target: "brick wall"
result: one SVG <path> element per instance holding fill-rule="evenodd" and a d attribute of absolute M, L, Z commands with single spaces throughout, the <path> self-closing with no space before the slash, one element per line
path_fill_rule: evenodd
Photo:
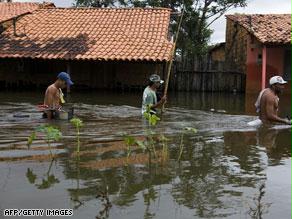
<path fill-rule="evenodd" d="M 244 28 L 235 22 L 227 18 L 226 29 L 226 36 L 225 57 L 225 68 L 227 71 L 238 72 L 246 74 L 246 69 L 247 45 L 249 34 Z"/>

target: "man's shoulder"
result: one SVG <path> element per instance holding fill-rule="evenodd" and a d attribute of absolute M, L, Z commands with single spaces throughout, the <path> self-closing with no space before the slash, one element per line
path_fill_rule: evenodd
<path fill-rule="evenodd" d="M 262 98 L 267 101 L 270 102 L 275 102 L 276 101 L 278 97 L 270 90 L 269 90 L 264 93 Z"/>
<path fill-rule="evenodd" d="M 268 98 L 273 96 L 273 94 L 270 89 L 265 89 L 262 95 L 262 98 Z"/>
<path fill-rule="evenodd" d="M 151 90 L 148 85 L 144 90 L 144 94 L 150 94 L 151 92 Z"/>
<path fill-rule="evenodd" d="M 53 83 L 52 85 L 48 86 L 47 91 L 52 92 L 57 92 L 58 90 Z"/>

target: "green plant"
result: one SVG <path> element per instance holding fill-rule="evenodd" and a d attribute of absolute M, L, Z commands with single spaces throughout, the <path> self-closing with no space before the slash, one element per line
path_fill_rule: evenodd
<path fill-rule="evenodd" d="M 180 147 L 179 154 L 179 155 L 177 160 L 180 161 L 183 151 L 184 147 L 184 135 L 188 133 L 189 132 L 193 133 L 193 134 L 197 133 L 197 129 L 190 127 L 185 127 L 183 130 L 183 131 L 181 135 L 179 149 Z"/>
<path fill-rule="evenodd" d="M 127 146 L 127 161 L 132 151 L 131 147 L 135 145 L 136 143 L 136 139 L 133 137 L 128 135 L 124 135 L 124 141 Z"/>
<path fill-rule="evenodd" d="M 167 141 L 168 143 L 169 139 L 164 136 L 166 135 L 161 134 L 160 137 L 159 141 L 160 140 L 162 144 L 162 151 L 161 160 L 162 164 L 165 164 L 168 159 L 169 155 L 169 150 Z"/>
<path fill-rule="evenodd" d="M 36 133 L 35 132 L 31 132 L 33 133 L 28 137 L 28 140 L 27 145 L 29 149 L 31 145 L 36 138 Z"/>
<path fill-rule="evenodd" d="M 152 151 L 155 158 L 157 157 L 156 148 L 155 143 L 156 145 L 155 139 L 154 141 L 154 136 L 157 134 L 153 131 L 148 129 L 147 132 L 146 142 L 146 146 L 149 152 L 151 152 Z"/>
<path fill-rule="evenodd" d="M 50 152 L 51 157 L 53 157 L 52 151 L 51 148 L 51 143 L 55 141 L 58 141 L 62 136 L 62 134 L 60 130 L 52 126 L 48 125 L 42 125 L 38 127 L 37 127 L 33 133 L 28 137 L 28 141 L 27 144 L 29 148 L 33 142 L 37 137 L 36 133 L 43 133 L 44 135 L 43 139 L 45 140 L 48 145 Z"/>
<path fill-rule="evenodd" d="M 157 115 L 151 112 L 151 105 L 147 105 L 146 111 L 145 111 L 143 115 L 146 120 L 148 120 L 150 126 L 155 126 L 160 119 Z"/>
<path fill-rule="evenodd" d="M 83 121 L 80 119 L 75 117 L 76 118 L 72 118 L 70 121 L 76 129 L 76 133 L 77 145 L 77 154 L 79 154 L 80 150 L 80 128 L 83 127 Z"/>

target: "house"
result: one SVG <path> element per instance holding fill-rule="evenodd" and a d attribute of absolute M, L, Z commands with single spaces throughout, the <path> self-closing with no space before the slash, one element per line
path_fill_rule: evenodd
<path fill-rule="evenodd" d="M 22 2 L 24 3 L 18 2 L 7 2 L 9 3 L 0 2 L 0 32 L 2 32 L 8 26 L 14 24 L 12 23 L 17 21 L 16 20 L 20 18 L 20 17 L 33 12 L 34 11 L 38 9 L 55 7 L 53 3 L 49 3 L 45 2 L 44 3 L 40 3 Z"/>
<path fill-rule="evenodd" d="M 234 15 L 227 15 L 226 40 L 225 56 L 226 67 L 230 70 L 246 74 L 246 93 L 257 93 L 262 89 L 268 86 L 269 78 L 275 75 L 280 75 L 284 77 L 284 79 L 289 81 L 289 83 L 286 87 L 285 93 L 291 95 L 291 14 L 255 14 L 251 15 L 243 14 L 236 14 Z"/>
<path fill-rule="evenodd" d="M 208 70 L 215 71 L 222 71 L 224 70 L 225 60 L 225 42 L 220 42 L 222 43 L 218 43 L 210 47 L 208 51 Z"/>
<path fill-rule="evenodd" d="M 173 44 L 169 39 L 168 32 L 171 10 L 163 8 L 122 8 L 113 8 L 109 9 L 101 8 L 48 8 L 36 10 L 22 17 L 17 22 L 6 29 L 0 36 L 0 86 L 9 87 L 40 87 L 47 86 L 56 76 L 59 71 L 66 71 L 71 74 L 77 88 L 113 89 L 118 88 L 134 88 L 145 85 L 146 80 L 150 74 L 156 73 L 162 76 L 166 73 L 166 64 L 170 60 Z"/>

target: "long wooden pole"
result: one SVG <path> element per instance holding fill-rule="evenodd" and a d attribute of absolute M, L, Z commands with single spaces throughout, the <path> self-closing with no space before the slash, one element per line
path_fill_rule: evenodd
<path fill-rule="evenodd" d="M 169 63 L 167 71 L 167 76 L 165 84 L 164 92 L 164 96 L 166 96 L 167 95 L 169 83 L 170 77 L 173 61 L 174 55 L 175 57 L 176 46 L 179 34 L 179 33 L 181 26 L 184 14 L 185 8 L 184 10 L 184 5 L 182 11 L 178 25 L 177 31 L 176 34 L 174 43 L 172 49 Z M 163 104 L 162 109 L 162 113 L 164 110 L 164 105 L 166 104 Z"/>
<path fill-rule="evenodd" d="M 266 68 L 267 58 L 267 50 L 265 45 L 264 45 L 262 53 L 263 54 L 262 57 L 262 75 L 261 88 L 262 90 L 266 88 L 266 72 L 267 66 Z"/>

